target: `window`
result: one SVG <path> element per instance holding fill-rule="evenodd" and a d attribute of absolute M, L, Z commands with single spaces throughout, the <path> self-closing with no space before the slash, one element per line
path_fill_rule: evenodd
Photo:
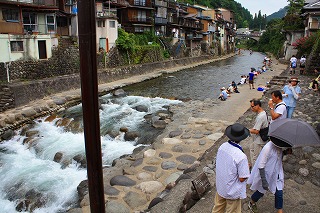
<path fill-rule="evenodd" d="M 23 51 L 23 41 L 10 41 L 10 44 L 11 52 L 14 52 Z"/>
<path fill-rule="evenodd" d="M 23 21 L 24 29 L 26 32 L 37 31 L 38 31 L 37 21 L 37 17 L 35 13 L 30 13 L 26 12 L 28 13 L 23 13 Z"/>
<path fill-rule="evenodd" d="M 144 11 L 140 10 L 139 9 L 138 14 L 137 20 L 141 22 L 146 22 L 146 12 L 147 11 L 143 10 Z"/>
<path fill-rule="evenodd" d="M 55 23 L 55 16 L 52 14 L 47 14 L 46 17 L 47 31 L 48 33 L 53 32 L 57 31 L 56 30 Z"/>
<path fill-rule="evenodd" d="M 2 9 L 3 19 L 7 21 L 8 22 L 19 22 L 19 11 L 16 9 Z"/>
<path fill-rule="evenodd" d="M 146 0 L 134 0 L 134 5 L 139 6 L 146 6 Z"/>
<path fill-rule="evenodd" d="M 115 28 L 115 21 L 109 21 L 110 28 Z"/>
<path fill-rule="evenodd" d="M 97 23 L 98 27 L 105 27 L 105 21 L 103 20 L 99 20 Z"/>

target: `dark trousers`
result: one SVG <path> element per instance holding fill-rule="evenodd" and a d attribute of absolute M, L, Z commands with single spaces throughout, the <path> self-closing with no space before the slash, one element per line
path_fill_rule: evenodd
<path fill-rule="evenodd" d="M 275 208 L 278 209 L 282 209 L 283 207 L 283 191 L 281 190 L 276 189 L 276 191 L 274 195 L 275 195 Z M 255 202 L 256 202 L 261 198 L 265 195 L 264 194 L 260 192 L 258 190 L 252 194 L 251 199 Z"/>

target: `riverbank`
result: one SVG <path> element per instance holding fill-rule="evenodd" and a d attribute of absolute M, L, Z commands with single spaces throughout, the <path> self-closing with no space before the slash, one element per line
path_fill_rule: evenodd
<path fill-rule="evenodd" d="M 17 129 L 36 118 L 45 116 L 71 106 L 81 103 L 81 95 L 80 84 L 79 88 L 57 93 L 35 100 L 30 101 L 29 103 L 22 106 L 4 111 L 0 115 L 0 136 L 4 134 L 8 130 Z M 224 56 L 212 58 L 205 61 L 203 56 L 198 59 L 190 60 L 189 59 L 179 61 L 172 64 L 167 68 L 159 66 L 157 62 L 151 71 L 148 66 L 149 71 L 142 74 L 139 74 L 129 77 L 119 80 L 115 80 L 109 83 L 99 84 L 99 95 L 103 95 L 120 88 L 136 83 L 156 78 L 164 74 L 176 72 L 185 69 L 194 67 L 212 62 L 226 59 L 234 56 L 234 54 L 230 54 Z M 23 90 L 25 92 L 30 92 L 26 82 L 26 86 Z M 70 84 L 64 81 L 60 81 L 61 84 Z M 59 78 L 56 83 L 59 87 Z M 35 98 L 39 96 L 39 94 L 35 94 Z M 140 69 L 136 65 L 135 69 Z M 39 83 L 43 85 L 47 83 Z M 23 91 L 19 92 L 23 94 Z M 6 137 L 2 139 L 8 138 Z"/>
<path fill-rule="evenodd" d="M 223 102 L 217 99 L 207 99 L 203 101 L 191 101 L 183 103 L 183 105 L 173 106 L 169 108 L 174 113 L 173 121 L 168 124 L 164 132 L 155 140 L 154 144 L 138 154 L 125 157 L 115 161 L 113 168 L 104 168 L 104 176 L 105 196 L 108 201 L 106 204 L 106 212 L 126 212 L 143 211 L 147 209 L 156 202 L 163 201 L 151 208 L 150 212 L 178 212 L 186 193 L 190 191 L 191 181 L 206 167 L 207 160 L 204 161 L 205 154 L 220 141 L 226 127 L 236 121 L 248 110 L 249 102 L 252 98 L 261 98 L 263 93 L 256 90 L 250 90 L 248 85 L 239 86 L 240 93 L 236 94 L 232 94 L 228 100 Z M 258 76 L 256 80 L 256 87 L 259 85 L 264 85 L 274 77 L 279 75 L 285 70 L 287 66 L 283 64 L 275 63 L 270 71 Z M 81 212 L 89 212 L 89 202 L 87 194 L 81 202 Z M 211 212 L 209 204 L 207 211 L 201 212 Z M 211 175 L 210 180 L 213 185 L 214 182 Z M 176 184 L 178 178 L 182 180 Z"/>

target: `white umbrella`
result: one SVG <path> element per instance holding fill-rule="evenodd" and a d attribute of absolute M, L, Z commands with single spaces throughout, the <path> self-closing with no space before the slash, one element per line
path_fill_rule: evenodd
<path fill-rule="evenodd" d="M 269 131 L 268 136 L 273 137 L 283 141 L 289 144 L 293 147 L 312 146 L 320 146 L 320 141 L 319 136 L 312 126 L 307 123 L 306 122 L 294 119 L 290 119 L 286 118 L 288 119 L 283 119 L 272 122 L 269 126 Z"/>

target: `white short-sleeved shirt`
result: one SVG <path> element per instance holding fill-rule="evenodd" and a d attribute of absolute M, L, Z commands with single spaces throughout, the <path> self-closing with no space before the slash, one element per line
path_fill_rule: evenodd
<path fill-rule="evenodd" d="M 242 199 L 246 198 L 246 181 L 240 182 L 239 178 L 248 178 L 250 174 L 249 169 L 247 157 L 239 148 L 234 146 L 227 142 L 224 142 L 219 148 L 217 153 L 216 162 L 216 185 L 218 194 L 222 197 L 226 199 Z"/>
<path fill-rule="evenodd" d="M 287 118 L 287 111 L 285 103 L 283 101 L 277 104 L 276 105 L 274 108 L 274 112 L 281 115 L 279 116 L 281 117 L 276 118 L 278 119 L 272 120 L 271 119 L 270 123 L 274 122 L 274 121 L 282 119 Z"/>
<path fill-rule="evenodd" d="M 262 187 L 262 183 L 259 168 L 265 168 L 266 179 L 269 185 L 269 189 L 273 194 L 276 192 L 276 188 L 279 190 L 283 190 L 284 184 L 284 176 L 282 162 L 282 149 L 277 147 L 270 141 L 263 147 L 260 153 L 253 168 L 250 176 L 247 183 L 251 185 L 250 190 L 257 190 L 262 193 L 264 193 L 267 191 Z"/>
<path fill-rule="evenodd" d="M 268 127 L 268 120 L 267 115 L 265 111 L 262 111 L 257 115 L 253 129 L 259 130 L 259 131 L 264 128 Z M 265 143 L 261 138 L 259 134 L 259 133 L 257 134 L 253 134 L 251 135 L 254 143 L 261 144 L 263 144 L 264 145 Z"/>

